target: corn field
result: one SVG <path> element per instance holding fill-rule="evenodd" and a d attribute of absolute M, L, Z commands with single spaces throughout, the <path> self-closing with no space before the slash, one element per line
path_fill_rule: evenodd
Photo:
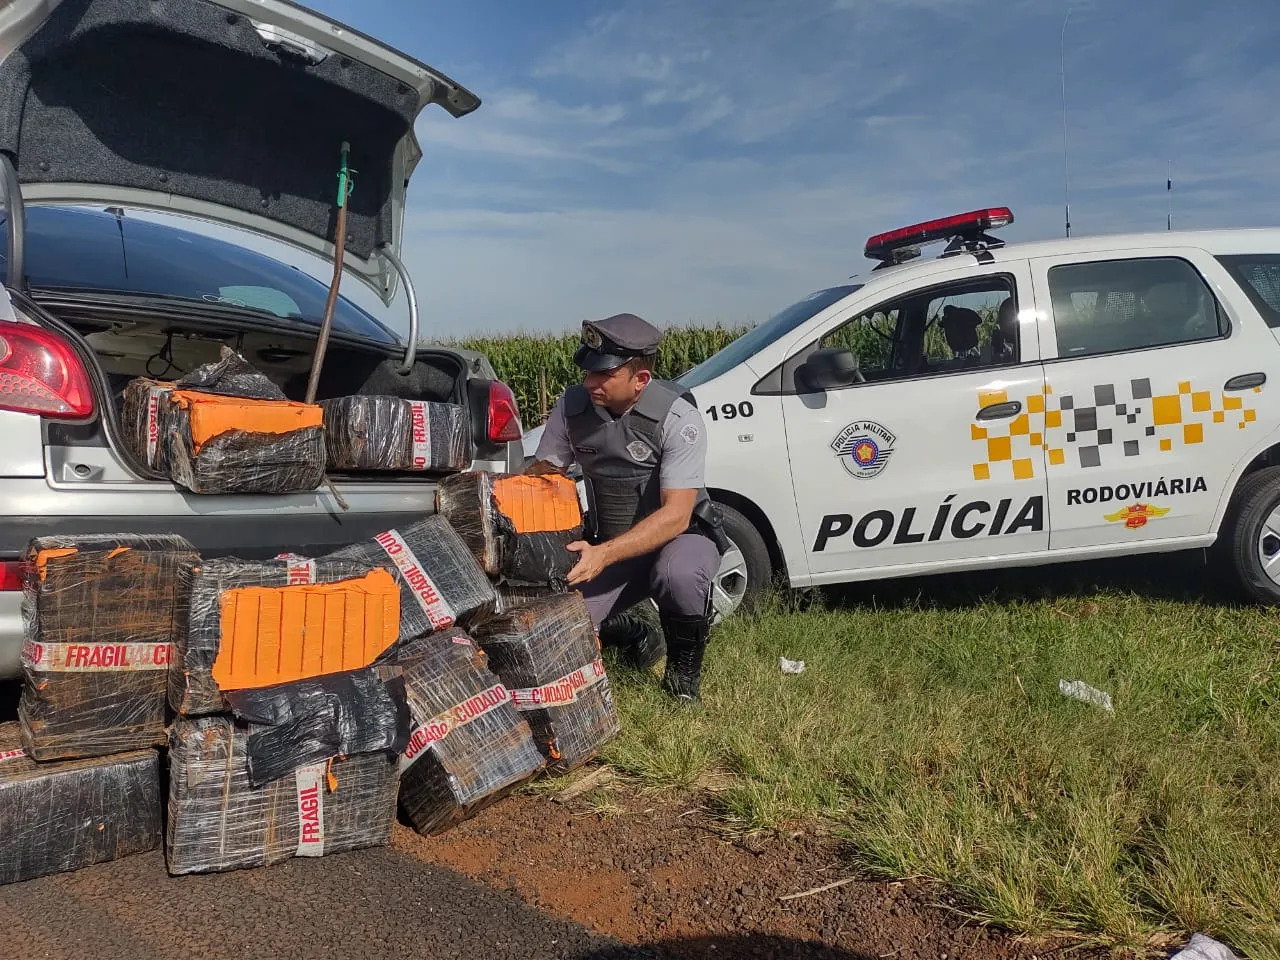
<path fill-rule="evenodd" d="M 561 335 L 512 334 L 507 336 L 483 336 L 444 342 L 486 354 L 498 375 L 515 392 L 525 430 L 542 424 L 553 403 L 569 385 L 581 381 L 582 373 L 572 359 L 581 337 L 577 331 Z M 852 349 L 865 371 L 882 370 L 900 362 L 899 321 L 897 309 L 887 314 L 878 311 L 855 319 L 822 337 L 821 347 L 842 346 Z M 747 326 L 728 328 L 718 325 L 714 327 L 676 327 L 666 330 L 660 345 L 655 376 L 672 380 L 716 353 L 748 330 Z M 941 329 L 932 321 L 925 330 L 923 349 L 928 360 L 946 360 L 952 356 Z M 983 343 L 989 342 L 996 323 L 996 310 L 991 307 L 980 307 L 977 311 L 983 319 L 979 337 Z"/>
<path fill-rule="evenodd" d="M 511 387 L 517 398 L 522 422 L 526 429 L 540 425 L 556 400 L 568 386 L 581 381 L 582 373 L 573 362 L 573 354 L 580 341 L 579 332 L 562 335 L 541 335 L 519 334 L 508 336 L 478 337 L 454 341 L 457 346 L 484 353 L 490 360 L 500 379 Z M 717 352 L 749 328 L 679 327 L 666 330 L 660 346 L 655 377 L 673 379 Z"/>

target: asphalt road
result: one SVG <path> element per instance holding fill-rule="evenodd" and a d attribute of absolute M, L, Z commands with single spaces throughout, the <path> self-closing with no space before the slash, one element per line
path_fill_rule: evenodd
<path fill-rule="evenodd" d="M 503 958 L 647 960 L 654 954 L 625 946 L 526 907 L 516 896 L 483 886 L 457 874 L 384 847 L 313 859 L 297 859 L 266 868 L 196 876 L 169 877 L 159 850 L 74 872 L 0 887 L 0 955 L 13 960 L 189 960 L 197 957 L 278 960 L 444 960 L 448 958 Z"/>

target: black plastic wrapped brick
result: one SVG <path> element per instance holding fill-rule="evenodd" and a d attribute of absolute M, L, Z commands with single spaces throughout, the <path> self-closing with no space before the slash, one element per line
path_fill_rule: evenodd
<path fill-rule="evenodd" d="M 0 724 L 0 854 L 0 885 L 75 870 L 159 848 L 162 836 L 159 751 L 152 749 L 122 753 L 106 757 L 38 763 L 24 753 L 17 723 Z"/>
<path fill-rule="evenodd" d="M 168 670 L 174 654 L 174 639 L 185 627 L 193 572 L 200 559 L 191 544 L 179 536 L 86 535 L 36 538 L 27 546 L 22 610 L 26 637 L 22 655 L 24 682 L 19 708 L 24 744 L 36 760 L 94 757 L 163 745 Z"/>
<path fill-rule="evenodd" d="M 530 600 L 505 613 L 486 619 L 474 628 L 474 635 L 487 655 L 491 667 L 511 693 L 514 704 L 528 720 L 538 746 L 548 760 L 547 772 L 560 776 L 593 758 L 621 729 L 596 634 L 582 595 L 576 591 Z"/>
<path fill-rule="evenodd" d="M 159 400 L 161 424 L 166 431 L 163 457 L 172 481 L 196 494 L 282 494 L 313 491 L 324 481 L 326 457 L 321 407 L 288 401 L 278 387 L 235 352 L 224 346 L 221 361 L 203 366 L 178 380 Z"/>
<path fill-rule="evenodd" d="M 247 744 L 256 731 L 222 715 L 175 722 L 170 734 L 168 815 L 164 831 L 167 868 L 172 875 L 218 872 L 269 865 L 295 857 L 318 857 L 389 843 L 396 810 L 398 782 L 396 758 L 384 752 L 356 755 L 298 768 L 270 783 L 256 787 L 249 782 Z"/>
<path fill-rule="evenodd" d="M 440 515 L 430 515 L 408 526 L 383 532 L 375 538 L 350 545 L 328 555 L 326 559 L 351 561 L 372 566 L 383 566 L 394 572 L 401 589 L 401 618 L 400 641 L 404 642 L 455 625 L 467 626 L 478 614 L 488 613 L 496 602 L 495 589 L 477 560 L 454 528 Z"/>
<path fill-rule="evenodd" d="M 234 558 L 215 558 L 202 562 L 193 579 L 186 629 L 177 635 L 174 660 L 168 675 L 168 701 L 173 710 L 186 718 L 225 711 L 224 693 L 213 674 L 222 646 L 224 610 L 228 591 L 259 587 L 280 588 L 359 581 L 373 573 L 387 581 L 392 597 L 396 600 L 390 645 L 394 646 L 400 618 L 399 605 L 393 576 L 381 567 L 375 571 L 367 564 L 358 561 L 327 558 L 313 560 L 292 556 L 263 561 L 247 561 Z M 340 673 L 369 664 L 338 664 L 324 673 Z M 309 678 L 295 675 L 294 681 Z"/>
<path fill-rule="evenodd" d="M 578 555 L 566 549 L 568 544 L 583 539 L 582 517 L 575 482 L 562 475 L 528 476 L 471 471 L 441 478 L 437 490 L 437 511 L 454 526 L 489 576 L 514 584 L 562 586 L 569 571 L 578 563 Z"/>
<path fill-rule="evenodd" d="M 223 694 L 234 718 L 255 726 L 246 748 L 249 783 L 255 787 L 277 779 L 296 768 L 335 757 L 383 751 L 396 756 L 408 746 L 410 717 L 403 676 L 381 677 L 377 668 L 370 668 L 258 689 L 241 690 Z"/>
<path fill-rule="evenodd" d="M 464 631 L 454 629 L 419 639 L 398 651 L 397 663 L 404 669 L 404 682 L 414 728 L 399 762 L 401 780 L 400 805 L 416 830 L 423 834 L 439 834 L 501 799 L 542 771 L 546 761 L 536 745 L 529 725 L 516 709 L 508 690 L 488 667 L 486 656 Z"/>
<path fill-rule="evenodd" d="M 466 407 L 449 403 L 407 400 L 389 396 L 350 396 L 322 401 L 328 461 L 331 470 L 344 471 L 452 472 L 465 470 L 469 465 L 469 416 Z"/>
<path fill-rule="evenodd" d="M 275 383 L 255 368 L 241 355 L 224 344 L 220 349 L 220 360 L 197 367 L 174 383 L 176 389 L 250 399 L 271 400 L 286 400 L 286 395 Z"/>

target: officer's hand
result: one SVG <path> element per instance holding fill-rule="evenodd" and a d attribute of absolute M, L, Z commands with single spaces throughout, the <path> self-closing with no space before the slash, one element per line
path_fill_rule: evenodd
<path fill-rule="evenodd" d="M 607 548 L 603 545 L 592 545 L 585 541 L 576 541 L 567 545 L 566 549 L 579 554 L 579 561 L 570 571 L 567 576 L 567 583 L 572 586 L 594 579 L 608 566 Z"/>

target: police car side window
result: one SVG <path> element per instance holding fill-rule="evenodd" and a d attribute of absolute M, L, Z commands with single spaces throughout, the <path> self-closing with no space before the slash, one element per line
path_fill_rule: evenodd
<path fill-rule="evenodd" d="M 1196 269 L 1188 262 L 1172 256 L 1087 262 L 1054 266 L 1048 270 L 1048 283 L 1059 356 L 1065 359 L 1194 342 L 1221 337 L 1227 334 L 1227 321 L 1214 295 Z"/>
<path fill-rule="evenodd" d="M 1017 363 L 1019 359 L 1017 311 L 1012 278 L 996 275 L 915 291 L 850 320 L 821 337 L 818 347 L 845 347 L 857 355 L 860 371 L 868 383 L 980 369 Z"/>

